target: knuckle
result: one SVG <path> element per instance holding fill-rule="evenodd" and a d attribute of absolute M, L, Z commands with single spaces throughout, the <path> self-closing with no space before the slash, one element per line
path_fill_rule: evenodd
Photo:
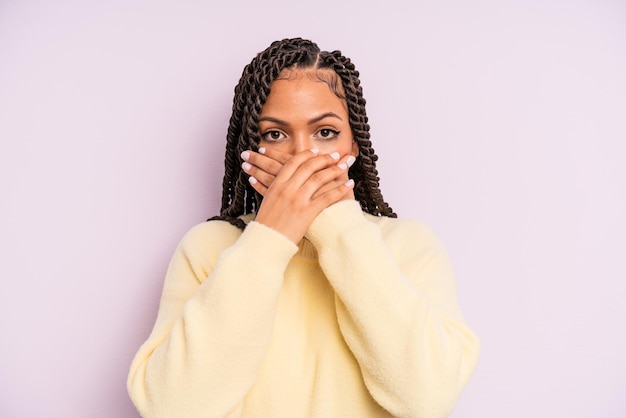
<path fill-rule="evenodd" d="M 277 173 L 282 169 L 283 165 L 273 160 L 269 167 L 270 173 Z"/>
<path fill-rule="evenodd" d="M 319 183 L 324 182 L 325 178 L 324 174 L 322 172 L 318 171 L 319 172 L 316 172 L 310 177 L 313 182 Z"/>

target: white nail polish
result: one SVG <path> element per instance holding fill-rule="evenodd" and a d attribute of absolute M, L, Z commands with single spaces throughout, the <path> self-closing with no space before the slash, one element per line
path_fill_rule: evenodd
<path fill-rule="evenodd" d="M 348 167 L 351 167 L 354 163 L 356 160 L 356 158 L 354 156 L 350 155 L 347 160 L 346 163 Z"/>
<path fill-rule="evenodd" d="M 341 155 L 337 152 L 332 152 L 334 153 L 329 154 L 331 158 L 333 158 L 335 160 L 339 160 L 340 156 Z"/>
<path fill-rule="evenodd" d="M 249 159 L 250 155 L 249 151 L 243 151 L 241 154 L 241 158 L 245 161 L 247 161 Z"/>
<path fill-rule="evenodd" d="M 254 185 L 258 182 L 256 178 L 252 176 L 250 176 L 249 179 L 250 184 Z"/>
<path fill-rule="evenodd" d="M 313 148 L 310 150 L 313 154 L 317 154 L 319 153 L 319 149 L 315 148 Z"/>
<path fill-rule="evenodd" d="M 338 164 L 338 167 L 343 170 L 347 169 L 348 167 L 349 166 L 345 163 L 342 163 Z"/>
<path fill-rule="evenodd" d="M 261 147 L 258 149 L 258 153 L 261 154 L 265 154 L 266 150 L 266 148 L 265 147 Z"/>
<path fill-rule="evenodd" d="M 354 185 L 354 180 L 351 179 L 349 180 L 345 183 L 345 186 L 349 187 L 353 187 Z"/>
<path fill-rule="evenodd" d="M 242 162 L 242 167 L 246 172 L 250 170 L 251 166 L 252 167 L 250 163 L 246 162 L 244 162 L 243 164 Z"/>

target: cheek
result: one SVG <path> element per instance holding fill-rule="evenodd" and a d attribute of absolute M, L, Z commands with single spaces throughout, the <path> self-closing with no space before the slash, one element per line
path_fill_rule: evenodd
<path fill-rule="evenodd" d="M 351 139 L 349 142 L 343 143 L 340 150 L 339 149 L 340 154 L 344 155 L 353 154 L 353 149 L 352 145 L 353 143 Z"/>
<path fill-rule="evenodd" d="M 289 146 L 288 142 L 284 141 L 285 142 L 270 142 L 262 140 L 261 140 L 259 144 L 259 147 L 265 147 L 265 148 L 285 153 L 292 154 L 293 156 L 293 151 Z"/>
<path fill-rule="evenodd" d="M 354 152 L 353 145 L 354 144 L 352 135 L 343 136 L 337 141 L 330 141 L 325 144 L 319 144 L 320 151 L 325 154 L 328 154 L 334 152 L 339 152 L 341 156 L 355 153 Z"/>
<path fill-rule="evenodd" d="M 351 143 L 340 142 L 330 142 L 326 143 L 316 144 L 320 150 L 321 154 L 329 154 L 334 152 L 338 152 L 341 156 L 352 153 Z"/>
<path fill-rule="evenodd" d="M 347 155 L 349 154 L 358 155 L 358 147 L 354 141 L 353 135 L 346 135 L 340 142 L 340 147 L 339 145 L 340 150 L 337 150 L 343 155 Z"/>

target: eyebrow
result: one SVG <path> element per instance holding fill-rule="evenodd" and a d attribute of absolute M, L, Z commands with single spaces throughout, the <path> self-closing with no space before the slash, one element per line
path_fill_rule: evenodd
<path fill-rule="evenodd" d="M 314 124 L 328 117 L 332 117 L 343 121 L 343 119 L 339 116 L 333 112 L 327 112 L 310 120 L 309 120 L 307 124 L 310 125 Z M 258 122 L 267 121 L 283 126 L 290 125 L 287 122 L 270 116 L 266 116 L 258 118 Z"/>

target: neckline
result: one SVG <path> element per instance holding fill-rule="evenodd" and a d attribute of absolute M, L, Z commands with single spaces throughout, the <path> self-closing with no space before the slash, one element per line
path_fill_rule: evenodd
<path fill-rule="evenodd" d="M 298 250 L 296 256 L 302 257 L 307 259 L 316 260 L 318 256 L 317 250 L 311 242 L 304 236 L 298 245 Z"/>

